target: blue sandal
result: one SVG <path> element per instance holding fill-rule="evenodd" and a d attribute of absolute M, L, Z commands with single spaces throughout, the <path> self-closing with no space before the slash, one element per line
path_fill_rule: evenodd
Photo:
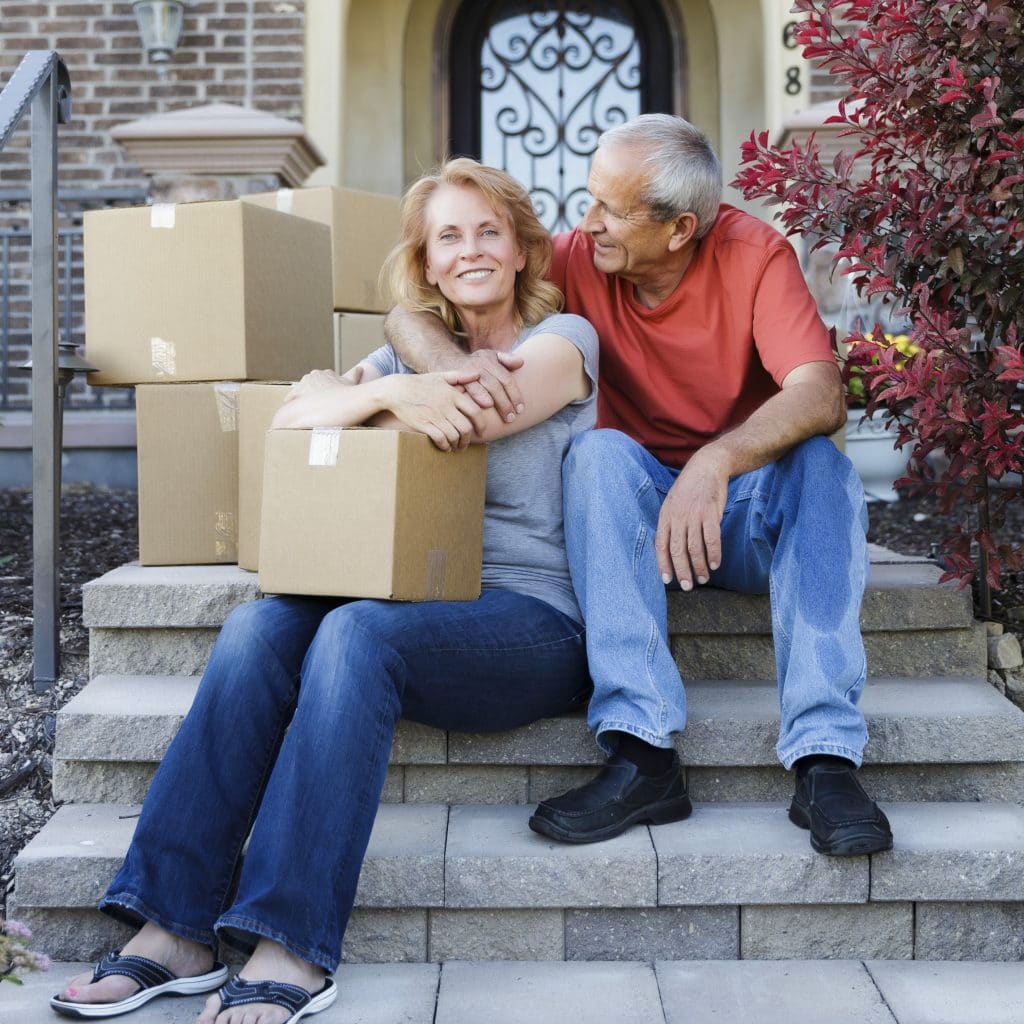
<path fill-rule="evenodd" d="M 316 1013 L 328 1008 L 337 999 L 337 986 L 332 978 L 327 977 L 324 986 L 317 993 L 312 994 L 298 986 L 270 981 L 247 981 L 236 976 L 230 979 L 218 992 L 221 1003 L 221 1011 L 243 1005 L 257 1003 L 271 1004 L 290 1011 L 291 1015 L 283 1024 L 296 1024 L 302 1017 Z"/>
<path fill-rule="evenodd" d="M 187 995 L 207 993 L 219 987 L 228 976 L 228 968 L 217 961 L 211 971 L 199 976 L 178 978 L 162 965 L 144 957 L 130 955 L 125 956 L 112 952 L 102 958 L 93 973 L 92 983 L 110 976 L 126 976 L 140 985 L 140 990 L 119 1001 L 110 1003 L 78 1003 L 62 999 L 56 994 L 50 1001 L 50 1006 L 59 1013 L 69 1017 L 98 1019 L 111 1017 L 130 1012 L 161 995 Z"/>

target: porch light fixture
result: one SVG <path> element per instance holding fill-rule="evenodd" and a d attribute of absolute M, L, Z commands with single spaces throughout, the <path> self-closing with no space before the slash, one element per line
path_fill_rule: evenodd
<path fill-rule="evenodd" d="M 185 9 L 186 5 L 185 0 L 134 0 L 132 5 L 142 41 L 151 61 L 161 77 L 166 75 L 167 65 L 181 38 Z"/>

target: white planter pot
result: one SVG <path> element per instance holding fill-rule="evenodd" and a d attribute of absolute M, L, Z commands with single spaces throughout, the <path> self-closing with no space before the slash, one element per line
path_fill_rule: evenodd
<path fill-rule="evenodd" d="M 849 409 L 846 431 L 846 453 L 856 468 L 864 486 L 867 501 L 896 501 L 899 497 L 893 486 L 893 481 L 905 475 L 908 459 L 906 452 L 895 448 L 897 432 L 894 428 L 886 428 L 880 419 L 869 420 L 863 418 L 865 412 L 861 409 Z"/>

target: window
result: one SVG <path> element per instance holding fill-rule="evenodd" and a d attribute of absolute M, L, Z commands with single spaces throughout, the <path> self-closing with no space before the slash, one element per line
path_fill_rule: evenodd
<path fill-rule="evenodd" d="M 586 180 L 591 155 L 603 130 L 643 112 L 673 112 L 676 87 L 676 39 L 657 0 L 594 0 L 588 3 L 511 0 L 465 0 L 456 15 L 449 42 L 451 155 L 469 155 L 508 171 L 530 189 L 540 219 L 552 231 L 566 230 L 579 222 L 587 205 Z"/>

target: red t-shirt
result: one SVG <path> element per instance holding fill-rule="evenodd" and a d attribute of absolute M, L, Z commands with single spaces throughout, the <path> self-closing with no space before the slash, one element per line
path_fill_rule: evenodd
<path fill-rule="evenodd" d="M 834 359 L 827 330 L 821 320 L 792 247 L 778 231 L 754 217 L 724 204 L 711 231 L 699 242 L 695 255 L 675 291 L 653 310 L 638 303 L 631 283 L 593 267 L 593 239 L 579 230 L 556 236 L 550 279 L 564 291 L 567 311 L 587 317 L 600 337 L 600 378 L 597 426 L 620 429 L 643 445 L 665 464 L 680 468 L 699 447 L 742 422 L 778 390 L 787 374 L 802 363 Z"/>

